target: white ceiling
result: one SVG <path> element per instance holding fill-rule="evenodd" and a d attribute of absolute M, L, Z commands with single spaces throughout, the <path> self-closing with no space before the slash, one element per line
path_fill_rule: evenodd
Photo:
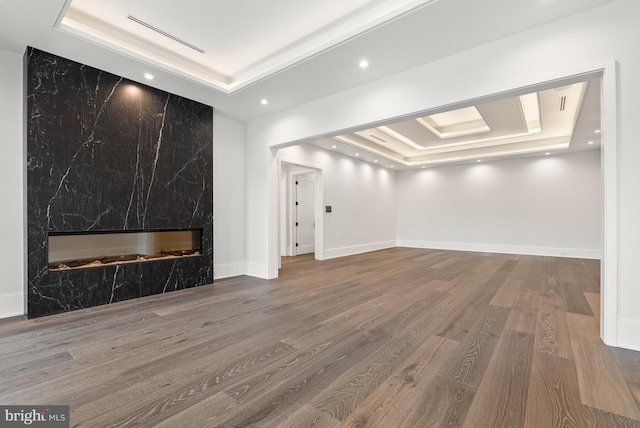
<path fill-rule="evenodd" d="M 134 15 L 184 40 L 218 56 L 199 65 L 180 49 L 174 41 L 161 42 L 152 30 L 139 37 L 144 28 L 119 33 L 131 46 L 116 46 L 113 41 L 90 38 L 59 28 L 70 3 L 64 0 L 0 0 L 0 49 L 22 55 L 28 45 L 214 106 L 222 114 L 241 121 L 251 121 L 423 64 L 614 1 L 607 0 L 440 0 L 435 2 L 414 0 L 273 0 L 269 1 L 229 0 L 196 1 L 136 0 L 85 1 L 99 5 L 98 19 L 113 19 L 112 25 L 136 25 L 124 15 Z M 142 76 L 147 72 L 154 73 L 156 80 L 147 83 Z M 371 65 L 365 71 L 357 66 L 364 57 Z M 188 69 L 195 62 L 195 68 L 205 74 L 212 70 L 207 78 Z M 147 52 L 150 47 L 159 50 L 160 58 Z M 264 97 L 270 101 L 268 105 L 259 104 Z"/>
<path fill-rule="evenodd" d="M 104 0 L 67 0 L 67 8 L 56 26 L 63 30 L 163 67 L 226 93 L 231 93 L 372 29 L 403 14 L 437 1 L 433 0 L 340 0 L 316 1 L 284 0 L 259 1 L 251 0 L 221 0 L 205 2 L 194 0 L 173 1 L 169 0 L 110 0 L 106 8 Z"/>

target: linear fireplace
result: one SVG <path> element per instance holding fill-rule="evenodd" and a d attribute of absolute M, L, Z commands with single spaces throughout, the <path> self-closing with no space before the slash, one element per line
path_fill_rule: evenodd
<path fill-rule="evenodd" d="M 193 230 L 134 231 L 118 232 L 72 233 L 49 233 L 48 242 L 48 271 L 54 271 L 88 268 L 129 263 L 137 263 L 201 255 L 201 229 Z"/>
<path fill-rule="evenodd" d="M 29 47 L 25 54 L 26 193 L 27 219 L 26 313 L 30 318 L 53 314 L 213 283 L 213 111 L 212 107 Z"/>

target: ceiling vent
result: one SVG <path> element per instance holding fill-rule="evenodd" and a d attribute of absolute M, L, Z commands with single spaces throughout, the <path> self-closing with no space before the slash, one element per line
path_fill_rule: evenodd
<path fill-rule="evenodd" d="M 193 45 L 171 34 L 148 23 L 142 20 L 131 15 L 126 16 L 128 19 L 156 32 L 181 44 L 200 53 L 204 53 L 204 50 Z"/>
<path fill-rule="evenodd" d="M 560 96 L 559 111 L 561 112 L 565 111 L 566 105 L 566 96 L 562 96 L 561 98 Z"/>

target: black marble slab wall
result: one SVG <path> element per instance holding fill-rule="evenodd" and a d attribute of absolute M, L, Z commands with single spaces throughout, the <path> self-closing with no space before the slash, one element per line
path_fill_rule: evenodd
<path fill-rule="evenodd" d="M 25 53 L 27 152 L 27 311 L 30 318 L 213 283 L 213 157 L 212 150 L 213 128 L 213 108 L 130 80 L 29 47 Z M 187 229 L 202 228 L 202 256 L 57 272 L 48 272 L 48 233 L 53 232 L 89 232 L 102 231 Z"/>

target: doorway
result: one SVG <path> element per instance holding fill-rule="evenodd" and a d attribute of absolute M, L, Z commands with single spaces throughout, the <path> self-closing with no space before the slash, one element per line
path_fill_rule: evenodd
<path fill-rule="evenodd" d="M 497 99 L 531 92 L 533 88 L 552 88 L 591 78 L 602 78 L 601 113 L 602 135 L 602 226 L 601 257 L 601 321 L 600 325 L 601 337 L 606 344 L 616 346 L 620 343 L 632 343 L 637 342 L 632 324 L 623 324 L 618 318 L 618 271 L 617 267 L 618 253 L 618 192 L 617 165 L 618 161 L 617 112 L 617 65 L 614 60 L 595 64 L 579 65 L 572 67 L 549 71 L 542 76 L 538 75 L 524 76 L 499 85 L 500 91 L 493 87 L 482 97 L 483 89 L 474 89 L 471 96 L 465 100 L 447 99 L 438 101 L 449 108 L 453 105 L 465 106 L 483 100 Z M 277 152 L 279 147 L 285 147 L 332 135 L 329 126 L 325 126 L 326 130 L 318 133 L 317 137 L 310 135 L 287 140 L 285 135 L 282 143 L 269 145 L 271 153 L 271 165 L 276 167 L 270 170 L 270 184 L 272 190 L 277 185 Z M 366 111 L 348 124 L 341 122 L 336 134 L 352 129 L 377 126 L 382 122 L 378 110 L 371 113 Z M 277 277 L 278 262 L 277 241 L 271 239 L 269 248 L 268 277 Z M 397 119 L 422 116 L 428 113 L 437 113 L 440 109 L 427 104 L 423 110 L 403 111 L 403 107 L 399 108 L 397 113 L 391 116 Z M 272 199 L 269 209 L 272 214 L 277 213 L 277 199 Z M 277 223 L 273 220 L 268 228 L 273 234 L 277 229 Z"/>
<path fill-rule="evenodd" d="M 323 183 L 322 169 L 318 167 L 280 159 L 279 217 L 280 257 L 314 254 L 314 259 L 323 260 L 323 219 L 322 215 L 323 199 Z"/>

